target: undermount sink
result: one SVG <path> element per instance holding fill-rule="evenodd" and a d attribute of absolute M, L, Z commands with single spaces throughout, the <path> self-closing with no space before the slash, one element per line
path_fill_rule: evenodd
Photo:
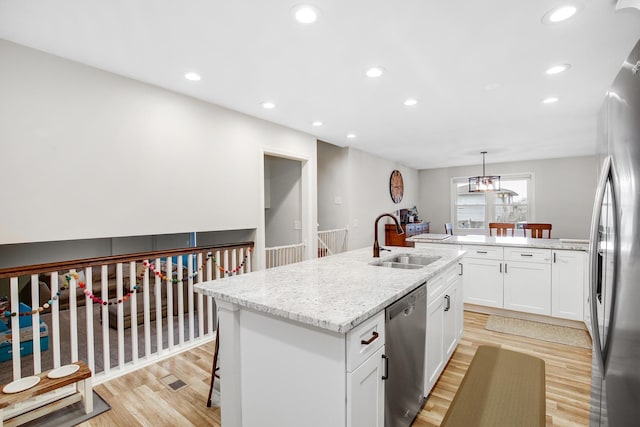
<path fill-rule="evenodd" d="M 414 255 L 402 254 L 394 257 L 386 261 L 391 262 L 416 265 L 425 266 L 430 264 L 436 261 L 442 257 L 438 256 L 426 256 Z"/>
<path fill-rule="evenodd" d="M 373 265 L 392 268 L 409 269 L 418 269 L 428 265 L 440 259 L 440 256 L 423 256 L 415 255 L 401 254 L 393 257 L 382 262 L 376 263 Z"/>
<path fill-rule="evenodd" d="M 382 262 L 374 264 L 372 265 L 379 266 L 392 268 L 407 269 L 417 269 L 425 267 L 422 265 L 411 264 L 405 263 L 396 262 L 384 261 L 386 262 Z"/>

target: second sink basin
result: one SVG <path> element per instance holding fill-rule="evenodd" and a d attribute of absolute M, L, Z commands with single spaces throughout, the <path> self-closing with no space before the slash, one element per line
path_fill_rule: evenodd
<path fill-rule="evenodd" d="M 430 264 L 436 261 L 442 257 L 438 256 L 426 256 L 414 255 L 402 254 L 394 257 L 388 260 L 390 262 L 403 264 L 408 265 L 416 265 L 425 266 Z"/>
<path fill-rule="evenodd" d="M 417 269 L 422 268 L 425 266 L 421 265 L 412 264 L 396 262 L 384 261 L 386 262 L 382 262 L 374 264 L 373 265 L 385 267 L 404 269 Z"/>

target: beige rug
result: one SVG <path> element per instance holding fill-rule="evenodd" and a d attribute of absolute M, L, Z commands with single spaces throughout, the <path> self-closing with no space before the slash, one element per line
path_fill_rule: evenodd
<path fill-rule="evenodd" d="M 486 329 L 488 330 L 533 338 L 551 342 L 585 348 L 591 348 L 591 340 L 586 330 L 554 325 L 538 322 L 494 315 L 490 315 L 487 322 Z"/>

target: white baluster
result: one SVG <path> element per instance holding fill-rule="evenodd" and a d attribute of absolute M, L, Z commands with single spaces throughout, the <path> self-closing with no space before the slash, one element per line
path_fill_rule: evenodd
<path fill-rule="evenodd" d="M 184 277 L 183 272 L 184 267 L 183 264 L 183 259 L 180 255 L 178 258 L 177 277 L 178 281 L 177 288 L 178 296 L 177 294 L 178 302 L 178 325 L 179 343 L 180 345 L 184 344 L 184 286 L 183 281 Z"/>
<path fill-rule="evenodd" d="M 103 352 L 104 374 L 108 375 L 111 369 L 110 354 L 109 326 L 108 305 L 102 304 L 100 308 L 102 320 L 102 330 Z M 101 265 L 101 300 L 107 303 L 109 298 L 108 291 L 108 265 Z"/>
<path fill-rule="evenodd" d="M 193 341 L 195 337 L 194 324 L 194 311 L 193 288 L 193 259 L 191 256 L 187 258 L 187 262 L 189 274 L 188 279 L 188 311 L 189 333 L 189 341 Z"/>
<path fill-rule="evenodd" d="M 161 259 L 156 257 L 155 264 L 155 284 L 154 288 L 155 292 L 156 328 L 156 351 L 158 355 L 163 353 L 163 346 L 162 305 L 162 298 Z M 169 260 L 166 261 L 170 262 Z"/>
<path fill-rule="evenodd" d="M 58 297 L 56 296 L 59 289 L 59 276 L 58 272 L 51 272 L 51 296 L 50 301 L 52 301 L 51 305 L 50 305 L 52 317 L 52 332 L 50 335 L 50 339 L 52 336 L 53 364 L 54 368 L 61 366 L 60 357 L 60 337 L 58 331 L 60 331 L 59 306 L 60 306 Z"/>
<path fill-rule="evenodd" d="M 209 334 L 213 334 L 214 329 L 213 328 L 215 319 L 213 310 L 214 302 L 213 298 L 211 296 L 207 296 L 207 323 Z M 206 265 L 206 280 L 210 282 L 213 278 L 212 265 L 212 261 L 211 257 L 207 256 Z"/>
<path fill-rule="evenodd" d="M 131 338 L 132 360 L 134 365 L 138 359 L 138 330 L 137 307 L 137 290 L 134 291 L 134 287 L 137 286 L 137 265 L 135 261 L 129 263 L 130 278 L 129 276 L 129 288 L 128 292 L 132 292 L 127 299 L 130 306 L 130 322 Z"/>
<path fill-rule="evenodd" d="M 121 303 L 123 295 L 123 267 L 122 263 L 116 263 L 116 297 L 117 329 L 118 357 L 118 365 L 121 370 L 124 366 L 124 305 Z"/>
<path fill-rule="evenodd" d="M 201 293 L 197 293 L 198 312 L 199 339 L 204 336 L 204 297 Z M 203 283 L 203 271 L 199 268 L 202 264 L 202 254 L 198 252 L 197 257 L 197 283 Z M 192 253 L 188 257 L 193 258 Z"/>
<path fill-rule="evenodd" d="M 78 361 L 78 342 L 77 319 L 77 300 L 76 293 L 77 281 L 74 277 L 70 275 L 70 279 L 66 282 L 68 286 L 69 304 L 69 322 L 71 354 L 71 362 L 75 362 Z M 76 273 L 75 268 L 69 272 L 72 273 Z"/>
<path fill-rule="evenodd" d="M 167 323 L 168 345 L 169 351 L 172 351 L 174 346 L 173 311 L 173 273 L 172 258 L 167 256 L 166 275 L 166 295 L 167 317 Z M 176 258 L 182 258 L 180 255 Z"/>
<path fill-rule="evenodd" d="M 87 363 L 91 371 L 95 373 L 95 360 L 94 345 L 93 316 L 93 302 L 89 295 L 85 295 L 86 328 L 87 354 Z M 93 294 L 92 273 L 92 267 L 87 267 L 85 270 L 85 289 L 89 294 Z"/>
<path fill-rule="evenodd" d="M 40 307 L 39 300 L 39 278 L 38 274 L 31 274 L 31 297 L 32 295 L 31 308 L 37 311 L 32 314 L 32 334 L 33 356 L 33 375 L 41 373 L 41 357 L 40 334 L 40 313 L 36 310 Z"/>
<path fill-rule="evenodd" d="M 10 287 L 11 307 L 10 311 L 18 314 L 11 318 L 12 343 L 13 373 L 14 380 L 21 379 L 21 365 L 20 346 L 19 303 L 18 277 L 10 277 Z"/>
<path fill-rule="evenodd" d="M 144 319 L 145 352 L 145 356 L 146 358 L 150 357 L 151 353 L 150 313 L 150 278 L 149 280 L 150 272 L 150 264 L 149 260 L 145 260 L 147 267 L 144 274 L 143 279 L 143 305 L 144 309 L 143 313 Z"/>

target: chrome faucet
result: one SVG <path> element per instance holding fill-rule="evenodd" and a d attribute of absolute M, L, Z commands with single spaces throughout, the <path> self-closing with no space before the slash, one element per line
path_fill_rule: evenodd
<path fill-rule="evenodd" d="M 374 223 L 374 238 L 373 253 L 373 257 L 379 257 L 380 247 L 378 241 L 378 222 L 382 217 L 387 216 L 393 219 L 395 223 L 396 227 L 396 231 L 398 235 L 404 234 L 404 232 L 398 221 L 396 217 L 388 213 L 383 213 L 377 217 Z M 387 249 L 382 248 L 383 251 Z"/>

